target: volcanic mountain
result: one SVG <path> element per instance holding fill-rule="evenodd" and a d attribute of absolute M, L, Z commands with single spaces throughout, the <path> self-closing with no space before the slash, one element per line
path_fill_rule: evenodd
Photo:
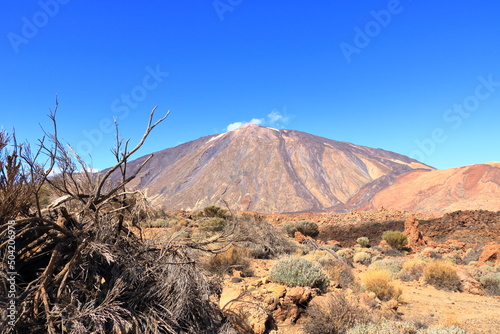
<path fill-rule="evenodd" d="M 341 208 L 357 194 L 356 207 L 367 205 L 376 193 L 392 184 L 399 175 L 414 170 L 433 170 L 433 168 L 405 156 L 391 152 L 328 139 L 293 130 L 281 130 L 253 125 L 247 125 L 230 132 L 205 137 L 157 152 L 129 186 L 135 189 L 142 189 L 153 203 L 158 204 L 169 210 L 196 210 L 212 204 L 223 206 L 227 203 L 231 209 L 267 213 L 300 212 L 308 211 L 317 212 Z M 128 163 L 131 171 L 145 160 L 145 156 Z"/>

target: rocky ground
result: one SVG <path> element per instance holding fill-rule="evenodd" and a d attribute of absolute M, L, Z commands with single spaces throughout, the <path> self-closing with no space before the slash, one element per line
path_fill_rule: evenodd
<path fill-rule="evenodd" d="M 299 245 L 299 249 L 294 256 L 320 262 L 326 256 L 324 251 L 307 248 L 314 244 L 316 248 L 335 250 L 336 254 L 351 254 L 348 261 L 354 280 L 347 284 L 331 277 L 329 287 L 324 291 L 308 287 L 291 287 L 271 281 L 269 272 L 279 258 L 261 259 L 251 259 L 248 271 L 230 270 L 218 278 L 223 287 L 213 298 L 213 302 L 218 304 L 222 311 L 232 319 L 234 327 L 242 333 L 262 333 L 287 334 L 313 333 L 304 329 L 314 305 L 324 305 L 327 296 L 340 294 L 351 303 L 376 320 L 409 321 L 427 327 L 439 328 L 457 326 L 471 333 L 500 333 L 500 212 L 478 211 L 459 211 L 439 217 L 402 211 L 379 210 L 368 212 L 354 212 L 343 214 L 317 214 L 307 213 L 288 215 L 283 214 L 259 215 L 280 230 L 288 223 L 307 220 L 318 224 L 320 234 L 312 238 L 295 232 L 295 242 Z M 457 273 L 460 281 L 455 289 L 436 288 L 422 278 L 408 281 L 401 280 L 400 271 L 394 274 L 394 283 L 402 289 L 401 296 L 384 301 L 365 288 L 359 278 L 372 268 L 371 264 L 381 260 L 399 264 L 418 259 L 427 263 L 439 260 L 448 261 Z M 402 251 L 395 250 L 381 239 L 382 232 L 392 230 L 404 232 L 408 237 L 409 247 Z M 480 279 L 485 275 L 496 277 L 496 286 L 487 290 Z M 196 219 L 188 213 L 178 211 L 175 215 L 187 226 Z M 164 233 L 166 229 L 148 229 L 147 236 L 156 238 Z M 361 236 L 370 239 L 371 248 L 364 248 L 356 243 Z M 368 260 L 357 261 L 353 254 L 368 253 Z"/>

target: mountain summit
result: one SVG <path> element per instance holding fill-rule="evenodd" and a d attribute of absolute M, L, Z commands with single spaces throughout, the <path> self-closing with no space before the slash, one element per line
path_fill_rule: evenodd
<path fill-rule="evenodd" d="M 405 156 L 391 152 L 323 138 L 299 131 L 269 128 L 255 125 L 246 125 L 230 132 L 205 137 L 157 152 L 131 184 L 132 188 L 144 190 L 153 203 L 162 205 L 166 210 L 196 210 L 212 204 L 223 206 L 225 201 L 233 210 L 247 210 L 265 213 L 340 210 L 349 202 L 349 208 L 360 207 L 368 203 L 377 192 L 392 184 L 400 174 L 417 169 L 433 170 L 433 168 Z M 145 156 L 130 162 L 131 170 L 145 160 Z M 356 203 L 351 200 L 357 196 Z M 357 194 L 361 188 L 363 193 Z"/>

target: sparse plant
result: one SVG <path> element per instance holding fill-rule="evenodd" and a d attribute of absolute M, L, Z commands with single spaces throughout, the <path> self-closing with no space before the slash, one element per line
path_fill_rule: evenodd
<path fill-rule="evenodd" d="M 480 277 L 479 280 L 483 289 L 488 296 L 500 296 L 500 273 L 493 273 L 488 275 Z"/>
<path fill-rule="evenodd" d="M 414 258 L 402 263 L 402 269 L 399 273 L 399 277 L 402 281 L 406 281 L 406 282 L 410 281 L 419 280 L 421 276 L 422 277 L 426 262 L 417 258 Z"/>
<path fill-rule="evenodd" d="M 459 291 L 461 286 L 460 279 L 454 266 L 449 262 L 437 260 L 432 262 L 428 263 L 425 267 L 423 274 L 425 282 L 432 285 L 438 289 L 441 289 L 451 291 Z"/>
<path fill-rule="evenodd" d="M 353 258 L 356 253 L 356 252 L 354 249 L 350 248 L 342 248 L 336 252 L 336 254 L 343 258 L 347 263 L 351 263 L 353 262 Z"/>
<path fill-rule="evenodd" d="M 239 244 L 249 250 L 248 255 L 253 258 L 259 258 L 263 259 L 272 258 L 287 254 L 293 254 L 299 246 L 296 242 L 292 241 L 287 238 L 261 216 L 257 215 L 250 215 L 246 214 L 239 217 L 235 217 L 233 221 L 226 221 L 226 225 L 224 232 L 232 235 L 231 239 L 233 243 Z"/>
<path fill-rule="evenodd" d="M 361 275 L 362 286 L 368 291 L 374 292 L 379 299 L 383 301 L 387 301 L 393 299 L 398 300 L 402 293 L 402 289 L 392 280 L 390 273 L 384 270 L 368 270 L 366 273 Z"/>
<path fill-rule="evenodd" d="M 369 238 L 365 237 L 360 237 L 357 239 L 357 243 L 362 247 L 369 247 L 370 245 L 370 243 Z"/>
<path fill-rule="evenodd" d="M 386 241 L 390 246 L 400 251 L 404 249 L 404 248 L 408 243 L 407 235 L 402 232 L 398 231 L 385 231 L 382 235 L 382 239 Z"/>
<path fill-rule="evenodd" d="M 353 303 L 346 299 L 342 293 L 339 292 L 335 293 L 330 293 L 317 300 L 318 302 L 314 303 L 307 308 L 307 316 L 302 328 L 308 334 L 334 334 L 343 333 L 348 329 L 360 323 L 364 323 L 369 321 L 369 316 L 366 311 L 358 305 Z"/>
<path fill-rule="evenodd" d="M 325 291 L 329 283 L 329 279 L 326 273 L 324 272 L 319 264 L 297 257 L 284 257 L 275 263 L 271 270 L 270 277 L 271 280 L 291 287 L 300 286 L 308 286 Z"/>
<path fill-rule="evenodd" d="M 209 206 L 208 206 L 203 209 L 203 215 L 206 217 L 210 217 L 227 218 L 228 214 L 227 210 L 221 208 L 221 207 L 213 205 Z"/>
<path fill-rule="evenodd" d="M 244 276 L 251 276 L 252 274 L 250 267 L 250 262 L 246 256 L 244 250 L 234 246 L 230 247 L 230 248 L 223 252 L 210 256 L 206 262 L 205 267 L 212 273 L 219 275 L 230 274 L 234 270 L 241 271 Z"/>
<path fill-rule="evenodd" d="M 288 236 L 293 238 L 295 236 L 295 232 L 299 232 L 305 236 L 316 237 L 319 233 L 318 225 L 315 223 L 310 221 L 304 220 L 302 220 L 295 223 L 293 222 L 289 222 L 283 225 L 282 229 Z"/>
<path fill-rule="evenodd" d="M 352 288 L 356 290 L 359 288 L 356 284 L 356 278 L 353 272 L 351 267 L 345 262 L 335 257 L 330 251 L 324 250 L 315 250 L 302 257 L 312 262 L 316 262 L 320 264 L 329 277 L 331 281 L 336 283 L 337 287 L 346 288 Z"/>
<path fill-rule="evenodd" d="M 198 228 L 203 231 L 210 232 L 219 232 L 223 231 L 226 225 L 225 219 L 218 217 L 213 217 L 202 221 L 198 224 Z"/>
<path fill-rule="evenodd" d="M 370 253 L 362 251 L 354 254 L 353 258 L 353 262 L 355 263 L 359 263 L 365 265 L 367 265 L 371 263 L 371 261 L 372 257 Z"/>
<path fill-rule="evenodd" d="M 478 261 L 483 249 L 482 247 L 474 247 L 476 248 L 471 248 L 467 249 L 462 259 L 462 260 L 464 264 L 468 264 L 473 261 Z"/>
<path fill-rule="evenodd" d="M 398 273 L 401 271 L 402 267 L 403 261 L 399 259 L 383 259 L 375 261 L 371 264 L 370 263 L 369 269 L 378 270 L 384 270 L 390 273 L 391 277 L 395 280 L 398 276 Z"/>

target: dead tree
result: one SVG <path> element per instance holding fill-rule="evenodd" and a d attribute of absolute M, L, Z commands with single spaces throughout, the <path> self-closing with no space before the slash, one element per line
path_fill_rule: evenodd
<path fill-rule="evenodd" d="M 15 142 L 12 151 L 5 150 L 9 139 L 4 132 L 0 134 L 1 169 L 0 182 L 0 258 L 5 259 L 6 253 L 7 221 L 14 219 L 16 234 L 16 318 L 14 327 L 9 326 L 5 311 L 0 314 L 0 333 L 45 333 L 215 333 L 221 324 L 221 314 L 210 301 L 209 283 L 191 256 L 191 247 L 187 244 L 152 245 L 131 233 L 123 224 L 133 211 L 135 193 L 127 190 L 126 185 L 136 176 L 153 155 L 148 158 L 134 170 L 129 171 L 127 167 L 131 155 L 140 149 L 152 130 L 166 118 L 168 113 L 153 123 L 156 107 L 151 111 L 145 132 L 136 146 L 129 150 L 129 141 L 120 140 L 117 124 L 116 146 L 113 152 L 117 163 L 106 171 L 94 173 L 79 155 L 59 140 L 57 129 L 56 115 L 58 104 L 49 116 L 53 125 L 53 131 L 40 140 L 38 148 L 33 154 L 29 148 L 23 151 Z M 40 189 L 47 184 L 60 195 L 59 200 L 46 209 L 40 206 Z M 5 310 L 9 302 L 5 287 L 0 286 L 0 310 Z M 6 276 L 6 268 L 2 265 L 0 275 Z M 58 174 L 51 175 L 57 168 Z"/>

